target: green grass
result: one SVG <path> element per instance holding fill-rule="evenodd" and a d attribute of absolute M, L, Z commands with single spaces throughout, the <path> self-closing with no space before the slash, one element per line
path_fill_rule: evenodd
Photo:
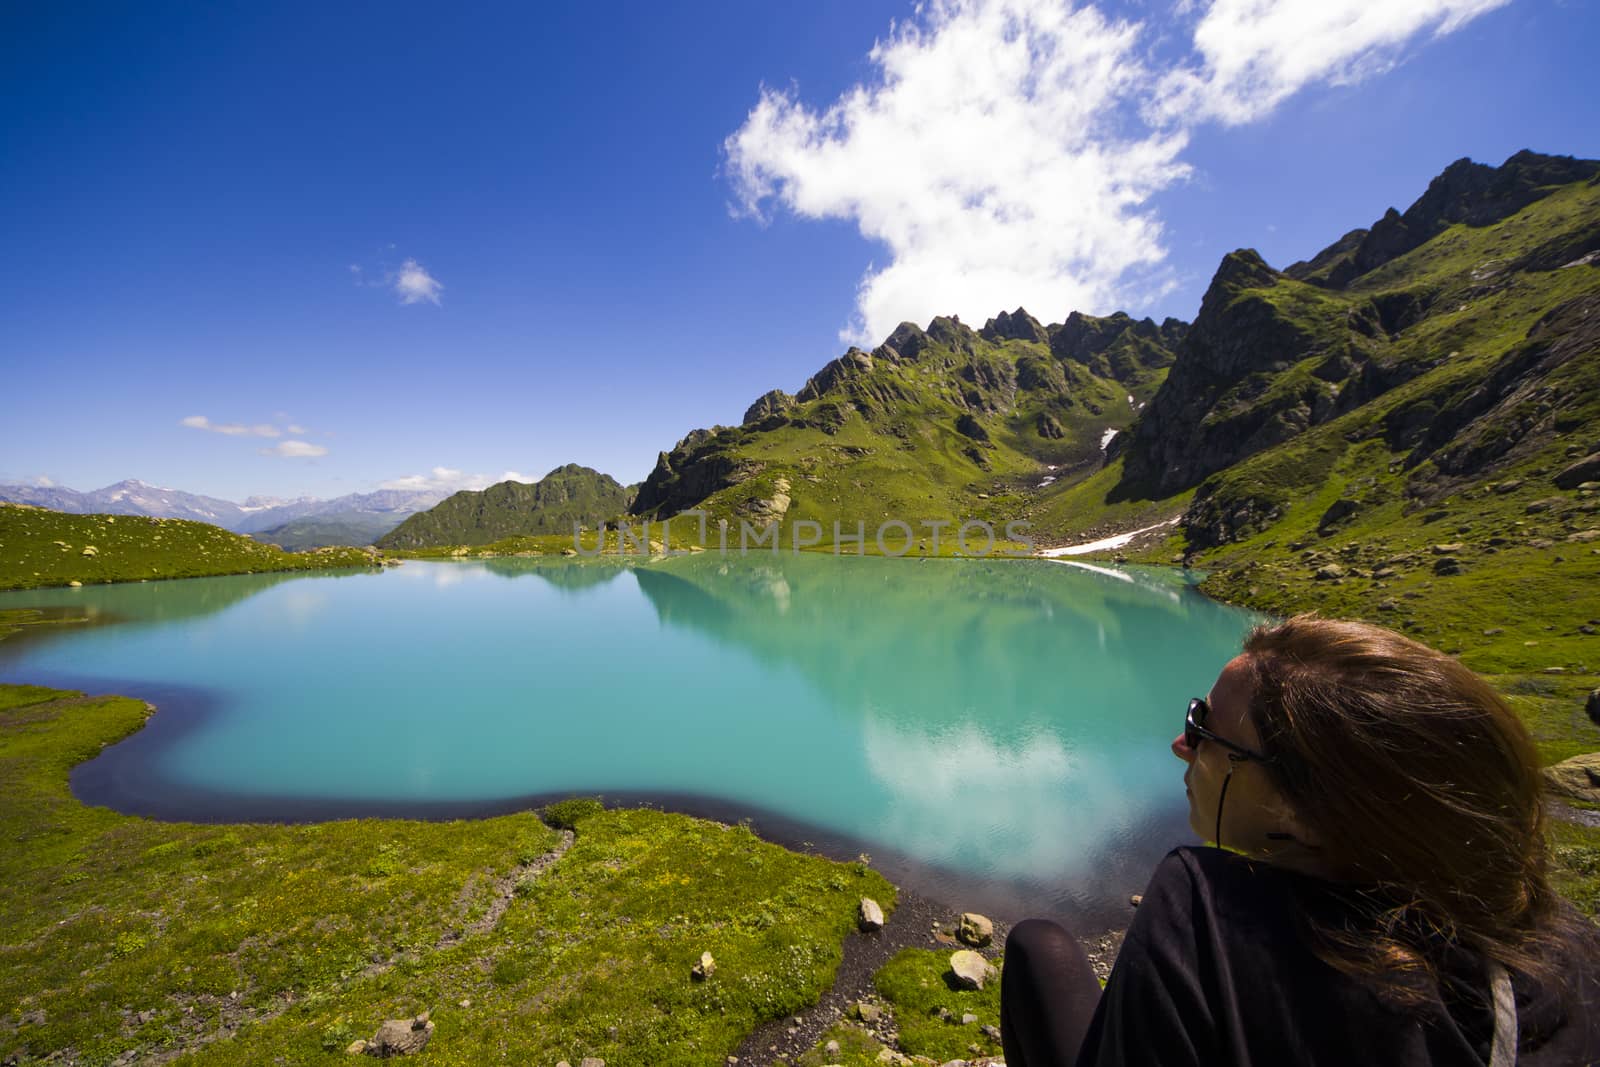
<path fill-rule="evenodd" d="M 131 516 L 67 514 L 23 505 L 0 503 L 0 590 L 70 585 L 284 571 L 374 566 L 375 557 L 357 548 L 329 548 L 293 554 L 201 522 Z"/>
<path fill-rule="evenodd" d="M 892 1006 L 899 1031 L 899 1047 L 908 1054 L 928 1056 L 939 1062 L 973 1056 L 969 1046 L 976 1044 L 984 1055 L 999 1055 L 1000 1046 L 980 1031 L 983 1025 L 999 1026 L 1000 988 L 998 974 L 980 990 L 960 989 L 955 985 L 949 962 L 953 950 L 906 949 L 898 953 L 876 975 L 873 982 L 887 1003 Z M 973 1023 L 960 1022 L 967 1013 L 978 1017 Z M 998 971 L 1002 961 L 997 958 L 991 961 Z M 939 1015 L 942 1009 L 949 1017 Z"/>
<path fill-rule="evenodd" d="M 163 824 L 84 807 L 67 791 L 67 770 L 142 725 L 148 709 L 138 701 L 5 685 L 0 696 L 0 834 L 0 1057 L 43 1058 L 55 1052 L 85 1064 L 107 1064 L 128 1051 L 180 1050 L 179 1063 L 312 1062 L 374 1031 L 383 1019 L 430 1010 L 437 1024 L 427 1061 L 444 1064 L 576 1061 L 589 1054 L 620 1062 L 718 1063 L 759 1023 L 810 1006 L 831 981 L 862 894 L 892 905 L 895 890 L 870 868 L 792 853 L 761 841 L 747 830 L 649 810 L 601 810 L 594 804 L 564 804 L 552 817 L 576 826 L 576 843 L 551 868 L 534 878 L 522 867 L 556 845 L 557 834 L 532 813 L 468 822 L 361 820 L 305 826 Z M 719 963 L 710 981 L 694 982 L 688 968 L 708 949 Z M 512 889 L 503 914 L 490 924 L 503 889 Z"/>

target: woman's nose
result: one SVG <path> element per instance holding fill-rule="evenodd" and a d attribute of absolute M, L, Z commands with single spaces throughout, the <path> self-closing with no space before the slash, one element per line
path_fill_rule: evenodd
<path fill-rule="evenodd" d="M 1175 756 L 1187 763 L 1192 763 L 1196 757 L 1196 751 L 1187 744 L 1184 734 L 1180 733 L 1171 741 L 1171 750 Z"/>

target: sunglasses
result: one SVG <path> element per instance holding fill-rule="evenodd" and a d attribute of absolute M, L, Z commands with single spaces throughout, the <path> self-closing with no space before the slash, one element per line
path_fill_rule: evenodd
<path fill-rule="evenodd" d="M 1272 762 L 1271 758 L 1221 737 L 1206 728 L 1205 722 L 1210 712 L 1209 703 L 1203 698 L 1193 698 L 1189 702 L 1185 719 L 1184 738 L 1186 746 L 1193 750 L 1197 750 L 1202 740 L 1209 740 L 1214 742 L 1243 758 L 1265 763 Z"/>

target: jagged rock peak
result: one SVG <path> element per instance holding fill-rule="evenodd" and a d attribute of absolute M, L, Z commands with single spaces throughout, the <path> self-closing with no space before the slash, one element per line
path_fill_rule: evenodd
<path fill-rule="evenodd" d="M 871 355 L 852 345 L 844 355 L 830 362 L 808 381 L 796 395 L 795 400 L 802 403 L 817 398 L 828 392 L 846 378 L 869 372 L 873 369 L 873 359 Z"/>
<path fill-rule="evenodd" d="M 914 323 L 907 321 L 900 324 L 886 340 L 883 347 L 890 347 L 905 359 L 915 359 L 928 344 L 927 334 Z"/>
<path fill-rule="evenodd" d="M 1346 233 L 1332 244 L 1318 253 L 1308 261 L 1299 261 L 1286 268 L 1284 273 L 1292 278 L 1302 280 L 1327 269 L 1341 257 L 1350 254 L 1357 248 L 1370 231 L 1366 228 L 1357 228 Z"/>
<path fill-rule="evenodd" d="M 1232 290 L 1269 286 L 1275 283 L 1280 275 L 1270 267 L 1254 249 L 1243 248 L 1230 253 L 1224 257 L 1212 279 L 1208 293 L 1222 286 Z"/>
<path fill-rule="evenodd" d="M 795 398 L 781 389 L 774 389 L 762 395 L 744 413 L 742 425 L 749 426 L 762 421 L 770 416 L 781 415 L 795 405 Z"/>
<path fill-rule="evenodd" d="M 1169 317 L 1164 318 L 1158 329 L 1159 335 L 1167 346 L 1174 349 L 1180 344 L 1188 332 L 1190 324 L 1174 317 Z"/>
<path fill-rule="evenodd" d="M 936 316 L 930 323 L 926 332 L 928 337 L 934 341 L 953 350 L 971 351 L 972 347 L 978 336 L 972 329 L 961 322 L 958 316 Z"/>
<path fill-rule="evenodd" d="M 1507 218 L 1561 186 L 1600 177 L 1600 161 L 1540 154 L 1525 149 L 1511 156 L 1498 168 L 1463 158 L 1452 163 L 1429 183 L 1428 189 L 1402 214 L 1391 207 L 1349 253 L 1341 257 L 1332 246 L 1317 257 L 1331 264 L 1323 278 L 1310 278 L 1330 288 L 1344 288 L 1350 281 L 1410 251 L 1458 222 L 1479 228 Z"/>
<path fill-rule="evenodd" d="M 1014 312 L 1009 313 L 1002 311 L 995 317 L 988 320 L 980 333 L 983 338 L 990 341 L 1007 340 L 1018 340 L 1042 343 L 1048 343 L 1046 328 L 1019 306 Z"/>

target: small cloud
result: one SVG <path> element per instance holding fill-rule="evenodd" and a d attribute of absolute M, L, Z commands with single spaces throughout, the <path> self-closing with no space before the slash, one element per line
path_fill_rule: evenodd
<path fill-rule="evenodd" d="M 286 432 L 293 435 L 302 436 L 308 434 L 310 431 L 304 427 L 297 424 L 291 424 L 286 427 Z"/>
<path fill-rule="evenodd" d="M 274 438 L 282 436 L 282 431 L 276 427 L 268 424 L 245 425 L 236 423 L 219 424 L 211 422 L 205 415 L 193 415 L 180 420 L 181 426 L 232 436 L 253 436 Z"/>
<path fill-rule="evenodd" d="M 506 481 L 529 483 L 537 482 L 538 478 L 510 470 L 504 471 L 497 477 L 479 473 L 471 474 L 458 469 L 437 466 L 427 474 L 415 474 L 394 479 L 380 483 L 379 489 L 452 492 L 466 489 L 477 490 Z"/>
<path fill-rule="evenodd" d="M 41 475 L 33 479 L 33 486 L 40 488 L 50 488 L 55 487 L 57 483 L 47 476 Z"/>
<path fill-rule="evenodd" d="M 292 458 L 310 458 L 323 456 L 328 454 L 328 449 L 323 446 L 299 440 L 286 440 L 272 447 L 259 450 L 262 455 Z"/>
<path fill-rule="evenodd" d="M 402 303 L 409 305 L 426 301 L 436 305 L 440 303 L 439 294 L 443 287 L 416 259 L 407 258 L 394 278 L 393 286 Z"/>

